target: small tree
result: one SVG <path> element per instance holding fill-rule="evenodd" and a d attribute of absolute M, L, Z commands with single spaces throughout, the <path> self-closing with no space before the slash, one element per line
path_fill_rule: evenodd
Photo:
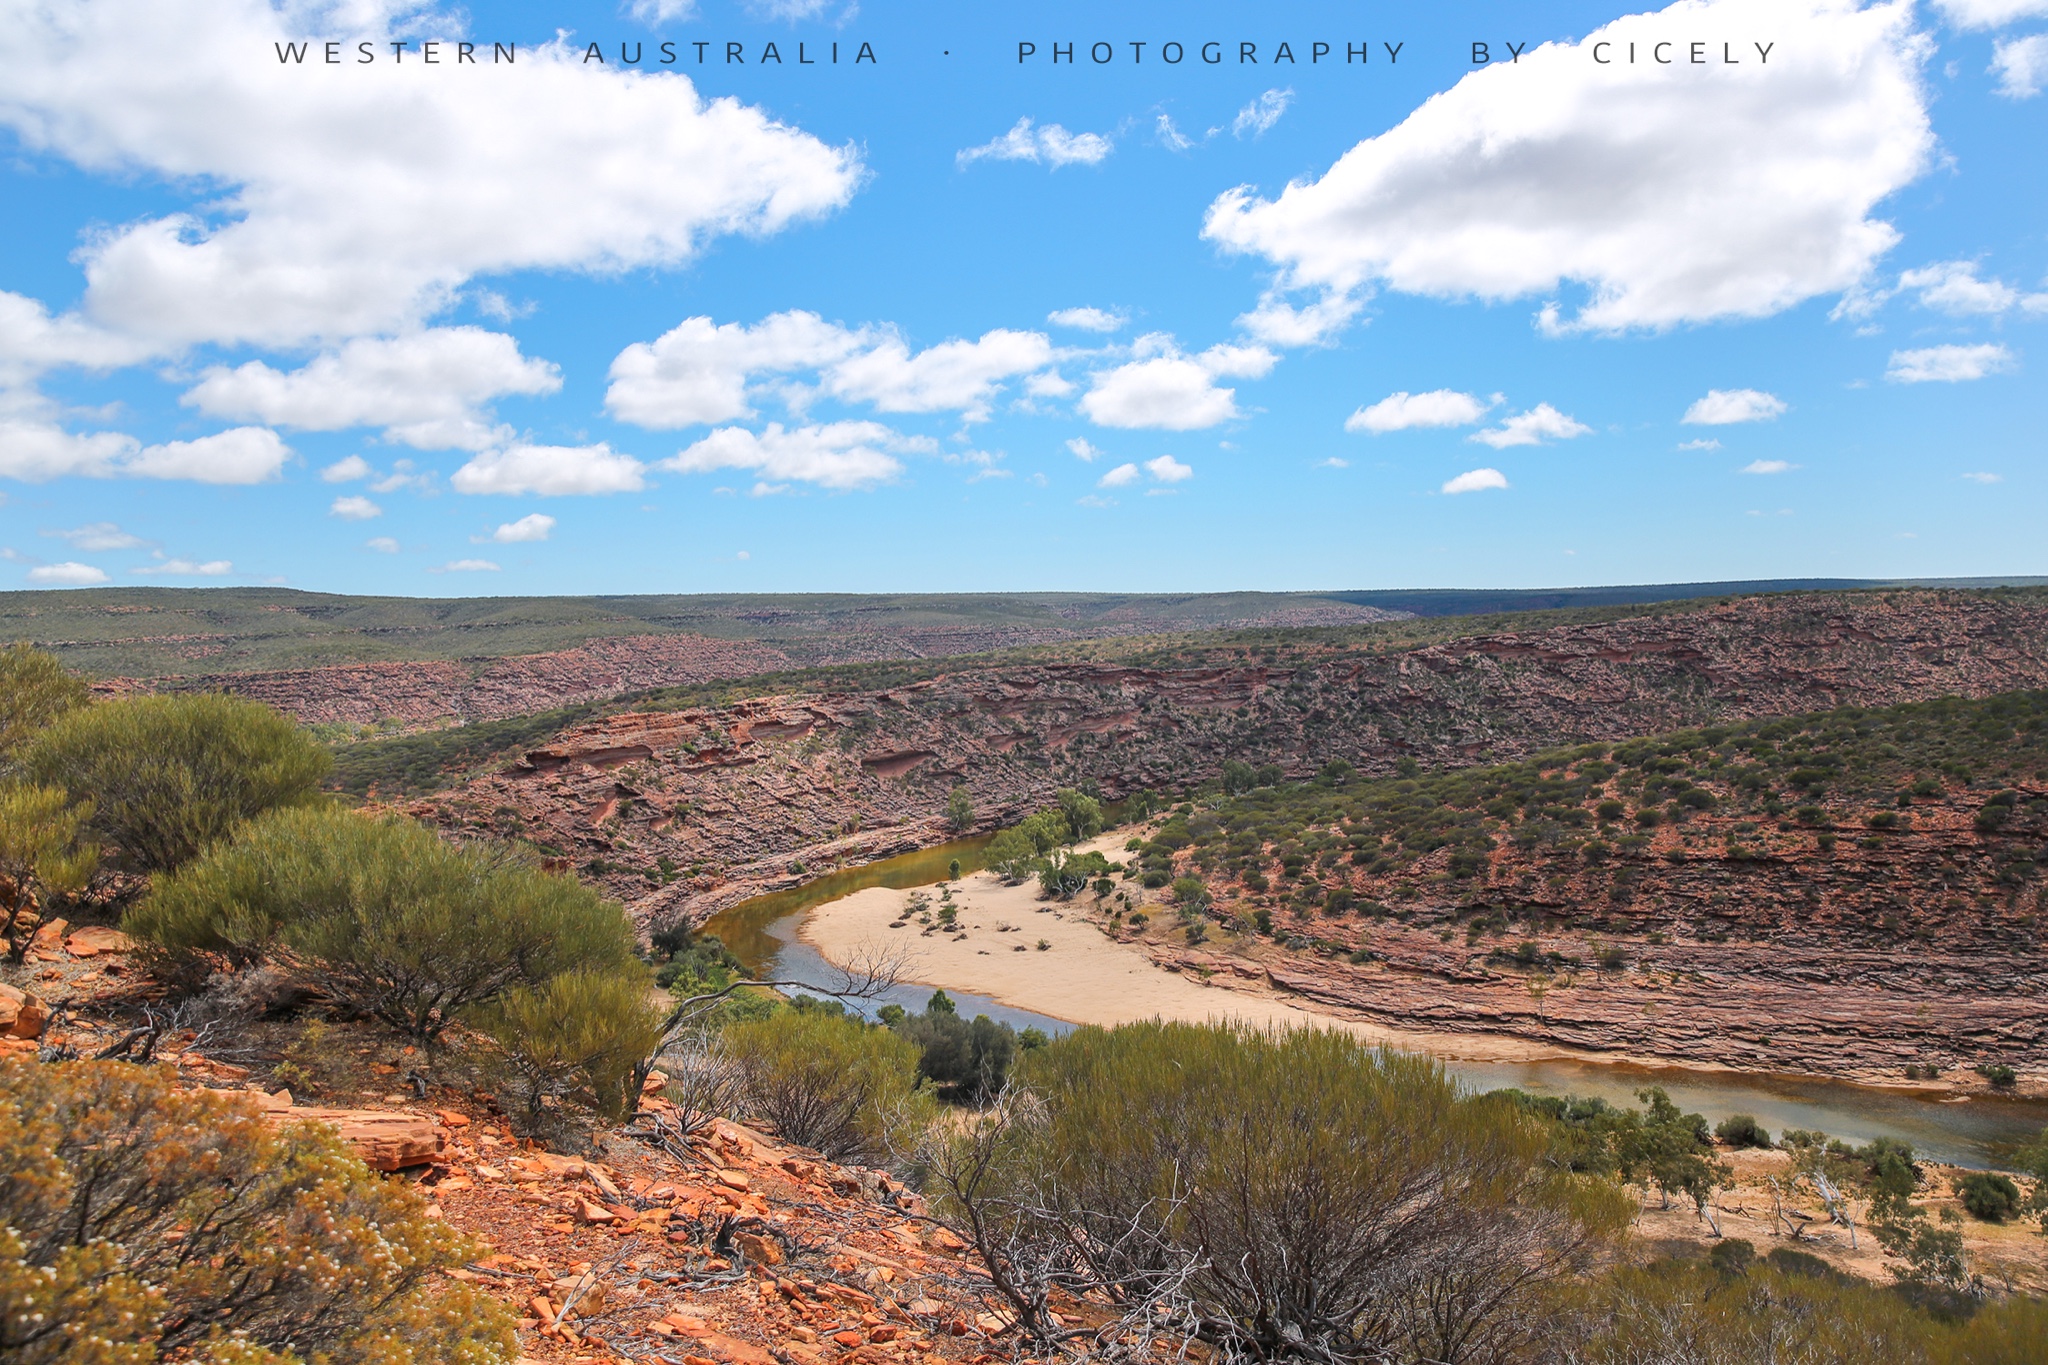
<path fill-rule="evenodd" d="M 0 652 L 0 775 L 6 772 L 25 743 L 56 719 L 89 703 L 89 694 L 84 682 L 65 671 L 55 657 L 24 644 L 17 644 Z"/>
<path fill-rule="evenodd" d="M 636 1068 L 660 1046 L 662 1016 L 652 1003 L 644 971 L 580 969 L 549 978 L 538 985 L 516 987 L 472 1012 L 473 1023 L 501 1047 L 509 1062 L 529 1120 L 539 1115 L 548 1098 L 578 1096 L 600 1115 L 617 1121 L 630 1115 L 638 1099 Z"/>
<path fill-rule="evenodd" d="M 972 828 L 975 822 L 975 811 L 971 796 L 965 785 L 955 785 L 949 794 L 946 807 L 946 820 L 954 832 L 964 834 Z"/>
<path fill-rule="evenodd" d="M 331 767 L 330 755 L 289 718 L 267 706 L 222 695 L 136 697 L 70 710 L 33 738 L 22 754 L 22 768 L 34 781 L 63 789 L 74 802 L 93 802 L 92 831 L 117 848 L 121 861 L 135 870 L 152 873 L 176 869 L 265 810 L 318 802 L 320 783 Z"/>
<path fill-rule="evenodd" d="M 1070 840 L 1086 839 L 1101 831 L 1105 824 L 1100 803 L 1093 797 L 1074 788 L 1062 788 L 1055 794 L 1060 813 L 1068 829 Z"/>
<path fill-rule="evenodd" d="M 918 1047 L 888 1029 L 820 1011 L 781 1010 L 769 1018 L 737 1024 L 726 1031 L 726 1041 L 746 1078 L 747 1110 L 772 1122 L 781 1138 L 815 1148 L 834 1161 L 872 1161 L 886 1154 L 893 1123 L 920 1120 L 930 1111 L 930 1099 L 917 1094 Z"/>
<path fill-rule="evenodd" d="M 81 841 L 82 826 L 91 817 L 91 804 L 71 805 L 61 790 L 51 787 L 10 784 L 0 788 L 0 913 L 6 917 L 0 928 L 9 956 L 20 962 L 42 923 L 51 897 L 74 894 L 88 883 L 97 865 L 97 850 Z"/>

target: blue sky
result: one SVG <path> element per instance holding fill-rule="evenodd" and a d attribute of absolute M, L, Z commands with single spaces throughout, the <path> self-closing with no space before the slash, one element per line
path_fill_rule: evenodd
<path fill-rule="evenodd" d="M 1340 588 L 2048 573 L 2040 531 L 2048 394 L 2035 353 L 2048 325 L 2048 0 L 1949 0 L 1925 6 L 1707 0 L 1649 12 L 1602 4 L 1192 5 L 938 7 L 778 0 L 476 6 L 0 2 L 0 586 L 272 583 L 334 591 L 431 595 L 666 591 Z M 454 65 L 453 42 L 517 42 L 516 65 Z M 278 63 L 276 42 L 312 42 L 305 64 Z"/>

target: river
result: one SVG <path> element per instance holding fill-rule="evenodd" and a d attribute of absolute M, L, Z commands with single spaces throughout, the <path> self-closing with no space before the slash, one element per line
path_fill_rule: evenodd
<path fill-rule="evenodd" d="M 1512 1086 L 1534 1093 L 1598 1097 L 1617 1104 L 1635 1104 L 1638 1088 L 1661 1085 L 1678 1105 L 1715 1121 L 1739 1113 L 1752 1115 L 1775 1135 L 1787 1128 L 1815 1129 L 1857 1144 L 1882 1135 L 1905 1140 L 1923 1157 L 1964 1166 L 1993 1168 L 2006 1164 L 2014 1148 L 2038 1136 L 2048 1124 L 2048 1103 L 1979 1095 L 1960 1100 L 1944 1090 L 1911 1090 L 1871 1087 L 1807 1076 L 1727 1072 L 1562 1059 L 1507 1063 L 1443 1062 L 1448 1073 L 1474 1092 Z M 702 931 L 717 936 L 754 975 L 829 986 L 839 975 L 814 949 L 797 938 L 797 931 L 810 909 L 868 887 L 913 888 L 945 880 L 955 858 L 965 871 L 977 871 L 990 836 L 979 836 L 829 873 L 797 888 L 745 901 L 714 916 Z M 892 1002 L 920 1011 L 935 987 L 945 987 L 963 1016 L 986 1014 L 1020 1029 L 1033 1025 L 1057 1037 L 1074 1025 L 937 983 L 901 984 L 868 1009 Z"/>

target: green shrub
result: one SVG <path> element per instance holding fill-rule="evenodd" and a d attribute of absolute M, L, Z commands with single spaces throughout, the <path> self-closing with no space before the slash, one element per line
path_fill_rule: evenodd
<path fill-rule="evenodd" d="M 918 1088 L 919 1047 L 888 1029 L 822 1013 L 783 1010 L 766 1019 L 739 1023 L 726 1030 L 725 1043 L 744 1074 L 747 1112 L 772 1124 L 781 1138 L 814 1148 L 835 1161 L 872 1163 L 884 1157 L 897 1124 L 919 1122 L 929 1111 L 930 1101 Z"/>
<path fill-rule="evenodd" d="M 1722 1142 L 1733 1147 L 1770 1149 L 1773 1145 L 1768 1132 L 1753 1116 L 1738 1113 L 1722 1121 L 1714 1128 L 1715 1136 Z"/>
<path fill-rule="evenodd" d="M 242 966 L 276 955 L 344 1004 L 429 1041 L 461 1011 L 518 984 L 535 985 L 570 969 L 622 970 L 635 961 L 632 929 L 621 910 L 571 878 L 541 873 L 507 845 L 452 845 L 421 824 L 400 818 L 374 819 L 338 807 L 273 811 L 175 874 L 157 878 L 147 899 L 127 916 L 123 926 L 168 970 L 189 976 L 214 959 Z"/>
<path fill-rule="evenodd" d="M 55 657 L 24 644 L 17 644 L 0 652 L 0 773 L 4 773 L 26 742 L 61 716 L 86 706 L 90 699 L 85 683 L 65 670 Z"/>
<path fill-rule="evenodd" d="M 70 805 L 64 792 L 53 787 L 8 783 L 0 786 L 0 939 L 13 959 L 20 962 L 54 899 L 75 894 L 87 885 L 98 865 L 97 850 L 80 838 L 91 813 L 90 804 Z"/>
<path fill-rule="evenodd" d="M 999 1091 L 1006 1082 L 1018 1048 L 1018 1037 L 1011 1027 L 980 1014 L 970 1021 L 959 1016 L 950 999 L 939 994 L 945 1005 L 943 1009 L 928 1008 L 922 1016 L 899 1013 L 896 1019 L 885 1021 L 893 1031 L 919 1048 L 918 1075 L 938 1086 L 953 1099 L 978 1100 Z"/>
<path fill-rule="evenodd" d="M 441 1284 L 440 1271 L 459 1267 L 483 1250 L 426 1211 L 426 1201 L 408 1184 L 371 1173 L 331 1131 L 307 1124 L 276 1128 L 239 1098 L 175 1091 L 169 1071 L 110 1062 L 45 1065 L 0 1060 L 0 1357 L 15 1365 L 137 1365 L 164 1358 L 244 1365 L 344 1361 L 389 1365 L 508 1365 L 518 1354 L 510 1315 L 489 1297 L 464 1285 Z"/>
<path fill-rule="evenodd" d="M 331 759 L 292 720 L 263 704 L 210 695 L 136 697 L 89 706 L 63 714 L 33 739 L 22 755 L 22 768 L 39 783 L 63 788 L 72 800 L 93 802 L 92 831 L 116 848 L 123 864 L 150 873 L 176 869 L 265 810 L 315 803 Z"/>
<path fill-rule="evenodd" d="M 470 1017 L 477 1028 L 498 1044 L 508 1060 L 529 1119 L 538 1115 L 549 1098 L 573 1097 L 612 1121 L 628 1117 L 639 1099 L 634 1071 L 661 1044 L 663 1016 L 651 1000 L 647 974 L 636 966 L 628 969 L 580 969 L 555 975 L 535 985 L 518 985 L 475 1009 Z"/>
<path fill-rule="evenodd" d="M 1977 1064 L 1973 1070 L 1987 1081 L 1994 1089 L 2011 1089 L 2017 1084 L 2017 1074 L 2014 1069 L 2006 1065 L 1993 1063 Z"/>
<path fill-rule="evenodd" d="M 1974 1172 L 1956 1181 L 1956 1193 L 1965 1210 L 1981 1220 L 1996 1223 L 2002 1222 L 2019 1211 L 2022 1204 L 2022 1194 L 2015 1182 L 2005 1175 L 1987 1172 Z"/>
<path fill-rule="evenodd" d="M 1743 1274 L 1757 1259 L 1754 1244 L 1744 1239 L 1736 1238 L 1726 1238 L 1715 1243 L 1708 1255 L 1709 1264 L 1717 1271 L 1724 1275 L 1731 1276 Z"/>

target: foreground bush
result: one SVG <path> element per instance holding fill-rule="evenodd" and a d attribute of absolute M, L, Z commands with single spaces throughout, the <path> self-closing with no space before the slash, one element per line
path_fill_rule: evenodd
<path fill-rule="evenodd" d="M 67 672 L 55 657 L 19 643 L 0 652 L 0 773 L 4 773 L 26 741 L 61 715 L 85 706 L 90 698 L 84 682 Z"/>
<path fill-rule="evenodd" d="M 567 971 L 623 971 L 635 965 L 632 931 L 621 909 L 570 878 L 542 873 L 502 845 L 452 845 L 413 820 L 368 818 L 337 806 L 271 812 L 177 873 L 158 879 L 147 898 L 123 924 L 170 972 L 193 975 L 215 960 L 243 966 L 277 956 L 337 1000 L 427 1042 L 463 1011 L 519 984 L 537 985 Z"/>
<path fill-rule="evenodd" d="M 892 1130 L 928 1114 L 931 1101 L 917 1089 L 920 1048 L 889 1030 L 826 1011 L 786 1009 L 767 1018 L 734 1024 L 725 1031 L 723 1043 L 744 1077 L 746 1111 L 773 1124 L 780 1137 L 814 1148 L 836 1161 L 874 1163 L 887 1154 Z"/>
<path fill-rule="evenodd" d="M 264 705 L 219 695 L 136 697 L 71 710 L 58 717 L 28 743 L 20 759 L 25 772 L 35 782 L 63 789 L 72 800 L 93 802 L 92 830 L 119 850 L 122 862 L 137 871 L 158 872 L 177 868 L 266 809 L 313 803 L 330 766 L 330 756 L 287 717 Z"/>
<path fill-rule="evenodd" d="M 509 1315 L 489 1297 L 461 1285 L 436 1286 L 437 1271 L 462 1265 L 480 1249 L 425 1212 L 425 1203 L 408 1185 L 375 1176 L 332 1134 L 307 1126 L 278 1130 L 242 1104 L 217 1095 L 175 1093 L 165 1073 L 120 1063 L 37 1064 L 0 1060 L 0 1358 L 21 1365 L 139 1365 L 166 1355 L 238 1365 L 325 1361 L 391 1365 L 497 1365 L 517 1357 Z"/>
<path fill-rule="evenodd" d="M 530 1118 L 538 1114 L 549 1097 L 578 1097 L 601 1116 L 616 1121 L 630 1116 L 639 1096 L 638 1067 L 661 1045 L 663 1014 L 655 1005 L 647 972 L 633 967 L 604 970 L 583 969 L 557 975 L 539 984 L 514 988 L 476 1011 L 473 1022 L 505 1052 Z"/>
<path fill-rule="evenodd" d="M 1046 1292 L 1092 1289 L 1140 1310 L 1127 1324 L 1185 1318 L 1188 1332 L 1219 1347 L 1226 1358 L 1461 1362 L 1506 1358 L 1540 1333 L 1527 1311 L 1544 1288 L 1582 1269 L 1629 1222 L 1633 1205 L 1611 1182 L 1573 1174 L 1549 1159 L 1551 1141 L 1540 1123 L 1509 1102 L 1463 1098 L 1437 1065 L 1421 1058 L 1370 1049 L 1335 1031 L 1262 1032 L 1243 1027 L 1153 1023 L 1078 1032 L 1024 1056 L 1025 1097 L 1005 1100 L 999 1124 L 936 1137 L 924 1147 L 941 1205 L 995 1263 L 999 1290 L 1044 1333 Z"/>

